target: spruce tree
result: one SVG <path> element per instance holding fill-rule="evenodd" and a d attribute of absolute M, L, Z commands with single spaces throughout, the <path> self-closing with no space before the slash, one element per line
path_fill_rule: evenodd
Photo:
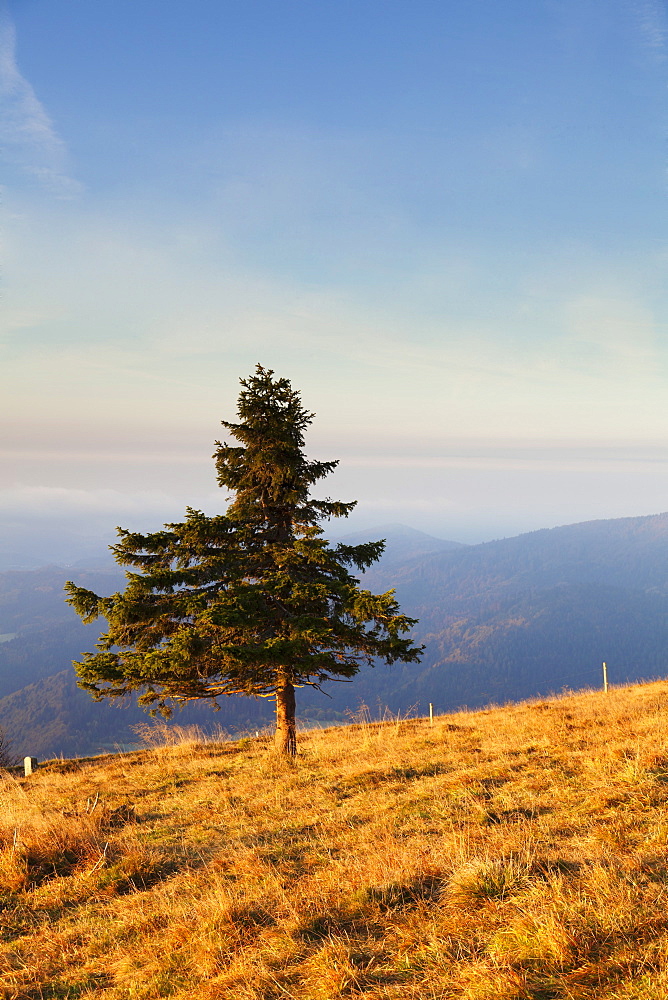
<path fill-rule="evenodd" d="M 329 544 L 323 536 L 322 520 L 347 516 L 356 503 L 313 499 L 310 489 L 339 463 L 311 461 L 304 454 L 304 433 L 313 419 L 289 381 L 258 365 L 254 375 L 243 380 L 238 402 L 238 422 L 221 422 L 236 444 L 216 442 L 215 460 L 219 485 L 229 493 L 226 514 L 210 517 L 188 507 L 185 520 L 146 536 L 118 528 L 119 542 L 111 547 L 118 563 L 128 567 L 126 590 L 106 598 L 67 582 L 68 601 L 86 623 L 102 615 L 109 624 L 94 653 L 87 652 L 75 666 L 80 685 L 97 699 L 139 693 L 139 702 L 169 715 L 170 703 L 235 694 L 276 697 L 276 747 L 282 754 L 296 754 L 295 687 L 353 678 L 363 661 L 417 661 L 422 651 L 406 636 L 416 621 L 401 614 L 392 590 L 377 596 L 362 588 L 350 568 L 362 571 L 381 557 L 384 541 L 359 545 Z"/>

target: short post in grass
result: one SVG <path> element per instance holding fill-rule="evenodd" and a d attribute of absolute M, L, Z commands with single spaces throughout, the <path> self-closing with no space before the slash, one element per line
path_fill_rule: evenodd
<path fill-rule="evenodd" d="M 605 661 L 602 663 L 603 675 L 603 687 L 604 693 L 608 694 L 608 685 L 607 668 L 607 664 Z"/>
<path fill-rule="evenodd" d="M 32 775 L 37 768 L 38 764 L 38 760 L 34 757 L 26 756 L 24 759 L 24 774 L 26 777 Z"/>
<path fill-rule="evenodd" d="M 433 727 L 433 704 L 429 702 L 429 711 L 430 727 Z"/>

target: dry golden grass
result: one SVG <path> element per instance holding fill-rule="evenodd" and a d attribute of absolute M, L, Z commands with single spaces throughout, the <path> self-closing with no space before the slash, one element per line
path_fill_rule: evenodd
<path fill-rule="evenodd" d="M 331 1000 L 342 997 L 394 1000 L 657 1000 L 668 996 L 668 682 L 435 718 L 371 724 L 305 733 L 294 766 L 274 759 L 268 740 L 204 744 L 192 732 L 189 739 L 125 756 L 48 763 L 29 778 L 0 777 L 0 916 L 2 943 L 0 994 L 8 1000 L 59 998 L 250 1000 Z"/>

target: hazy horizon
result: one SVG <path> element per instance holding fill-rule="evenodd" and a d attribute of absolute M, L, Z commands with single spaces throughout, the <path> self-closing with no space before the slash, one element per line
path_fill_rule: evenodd
<path fill-rule="evenodd" d="M 114 529 L 96 527 L 94 523 L 84 524 L 64 517 L 57 526 L 50 522 L 17 524 L 3 523 L 0 527 L 0 572 L 36 569 L 51 565 L 70 566 L 108 561 L 114 562 L 108 547 L 117 540 Z M 474 546 L 483 543 L 516 536 L 539 530 L 560 527 L 581 522 L 560 522 L 553 524 L 538 524 L 520 529 L 482 534 L 462 532 L 458 538 L 453 534 L 444 534 L 401 521 L 395 520 L 371 522 L 353 516 L 323 526 L 325 536 L 335 541 L 352 536 L 364 536 L 364 540 L 377 540 L 385 532 L 390 533 L 408 529 L 438 540 Z M 152 518 L 140 523 L 128 523 L 120 526 L 139 531 L 151 531 L 159 529 L 164 522 Z M 657 511 L 637 517 L 654 516 L 667 512 Z M 172 520 L 182 520 L 183 512 Z"/>

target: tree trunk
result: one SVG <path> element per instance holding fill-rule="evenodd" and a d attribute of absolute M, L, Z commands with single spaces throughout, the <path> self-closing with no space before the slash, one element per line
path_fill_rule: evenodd
<path fill-rule="evenodd" d="M 275 749 L 279 754 L 290 757 L 296 756 L 297 751 L 295 713 L 295 688 L 286 674 L 282 673 L 278 675 L 276 691 L 276 720 Z"/>

